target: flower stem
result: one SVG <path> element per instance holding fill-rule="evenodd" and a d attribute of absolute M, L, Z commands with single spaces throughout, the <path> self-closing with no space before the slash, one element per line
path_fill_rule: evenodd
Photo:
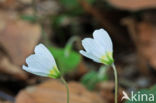
<path fill-rule="evenodd" d="M 65 56 L 69 56 L 70 53 L 72 48 L 73 43 L 79 38 L 76 36 L 74 36 L 70 38 L 66 44 L 65 49 L 65 53 L 64 51 L 65 55 Z"/>
<path fill-rule="evenodd" d="M 60 78 L 61 80 L 64 84 L 66 88 L 67 92 L 67 103 L 69 103 L 69 88 L 67 83 L 63 77 L 63 76 Z"/>
<path fill-rule="evenodd" d="M 117 71 L 115 66 L 113 62 L 112 67 L 114 71 L 115 83 L 115 103 L 119 102 L 118 101 L 118 82 Z"/>

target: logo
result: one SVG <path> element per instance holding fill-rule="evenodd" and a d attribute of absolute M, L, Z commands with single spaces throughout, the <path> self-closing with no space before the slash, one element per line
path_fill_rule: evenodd
<path fill-rule="evenodd" d="M 139 101 L 140 102 L 144 102 L 142 101 L 147 102 L 152 102 L 156 99 L 153 98 L 155 98 L 154 94 L 148 94 L 142 93 L 139 91 L 135 93 L 133 91 L 131 92 L 131 96 L 129 97 L 127 93 L 125 91 L 121 92 L 123 93 L 123 97 L 122 97 L 121 101 L 125 99 L 126 100 L 135 102 Z M 131 97 L 131 98 L 130 99 L 130 97 Z"/>

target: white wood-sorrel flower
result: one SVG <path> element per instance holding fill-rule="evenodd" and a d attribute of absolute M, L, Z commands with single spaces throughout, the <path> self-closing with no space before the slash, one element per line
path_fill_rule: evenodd
<path fill-rule="evenodd" d="M 34 54 L 33 54 L 26 58 L 26 62 L 28 66 L 23 65 L 23 69 L 26 71 L 31 73 L 34 74 L 41 76 L 54 78 L 58 78 L 60 77 L 60 73 L 55 62 L 54 58 L 50 52 L 43 44 L 40 44 L 36 46 L 34 52 L 36 53 Z"/>
<path fill-rule="evenodd" d="M 111 39 L 107 32 L 103 29 L 98 29 L 100 30 L 95 30 L 93 33 L 93 38 L 86 38 L 82 40 L 82 44 L 84 48 L 87 51 L 81 50 L 80 49 L 80 53 L 85 56 L 91 59 L 96 62 L 106 64 L 106 65 L 110 65 L 114 62 L 113 55 L 113 48 Z"/>

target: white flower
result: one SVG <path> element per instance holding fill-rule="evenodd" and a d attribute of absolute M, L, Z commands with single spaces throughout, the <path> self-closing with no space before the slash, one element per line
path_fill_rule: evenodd
<path fill-rule="evenodd" d="M 58 78 L 60 77 L 60 73 L 55 62 L 54 58 L 50 52 L 43 44 L 40 44 L 36 46 L 34 52 L 36 53 L 34 54 L 33 54 L 26 58 L 26 62 L 28 66 L 23 65 L 23 69 L 26 71 L 31 73 L 34 74 L 41 76 L 47 77 Z"/>
<path fill-rule="evenodd" d="M 104 29 L 98 29 L 100 30 L 95 30 L 93 33 L 93 38 L 86 38 L 82 40 L 82 44 L 84 48 L 87 51 L 81 50 L 80 49 L 80 53 L 85 56 L 91 59 L 96 62 L 101 63 L 108 65 L 110 65 L 114 62 L 113 58 L 112 54 L 113 56 L 113 50 L 112 43 L 111 39 L 108 34 Z"/>

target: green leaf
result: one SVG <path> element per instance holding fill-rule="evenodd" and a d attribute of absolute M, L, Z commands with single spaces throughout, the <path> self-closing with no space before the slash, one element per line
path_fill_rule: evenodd
<path fill-rule="evenodd" d="M 87 2 L 91 4 L 95 3 L 95 0 L 86 0 Z"/>
<path fill-rule="evenodd" d="M 78 1 L 79 0 L 60 0 L 61 4 L 64 6 L 68 13 L 68 15 L 78 15 L 83 13 L 83 10 L 81 6 Z"/>
<path fill-rule="evenodd" d="M 154 99 L 156 99 L 156 85 L 151 88 L 149 89 L 142 89 L 134 93 L 135 94 L 137 94 L 136 98 L 138 98 L 139 95 L 141 98 L 141 95 L 145 94 L 149 97 L 150 94 L 153 94 L 154 95 Z M 143 101 L 127 101 L 124 103 L 155 103 L 156 101 L 155 100 L 153 101 L 148 101 L 144 100 L 147 98 L 143 98 L 142 97 Z"/>
<path fill-rule="evenodd" d="M 63 48 L 58 48 L 50 47 L 49 49 L 53 55 L 55 59 L 60 71 L 61 71 L 61 73 L 65 74 L 66 73 L 74 71 L 80 62 L 81 61 L 81 57 L 80 54 L 76 53 L 78 52 L 73 51 L 72 50 L 68 56 L 65 55 L 64 50 Z"/>
<path fill-rule="evenodd" d="M 61 3 L 67 8 L 72 9 L 79 6 L 79 4 L 77 0 L 60 0 Z"/>
<path fill-rule="evenodd" d="M 23 15 L 19 17 L 21 17 L 21 19 L 32 22 L 36 22 L 37 21 L 37 17 L 35 16 L 27 15 Z"/>
<path fill-rule="evenodd" d="M 82 77 L 81 82 L 87 89 L 92 90 L 94 89 L 97 83 L 104 81 L 108 79 L 107 77 L 109 77 L 107 75 L 103 74 L 104 76 L 101 78 L 99 78 L 99 73 L 95 71 L 94 72 L 93 70 L 89 72 Z"/>
<path fill-rule="evenodd" d="M 92 90 L 94 89 L 96 84 L 98 81 L 97 72 L 95 71 L 91 71 L 89 72 L 82 77 L 81 82 L 87 89 Z"/>
<path fill-rule="evenodd" d="M 53 21 L 53 25 L 54 27 L 58 27 L 63 23 L 66 18 L 70 18 L 68 15 L 62 14 L 63 15 L 53 16 L 53 20 L 51 21 Z"/>

